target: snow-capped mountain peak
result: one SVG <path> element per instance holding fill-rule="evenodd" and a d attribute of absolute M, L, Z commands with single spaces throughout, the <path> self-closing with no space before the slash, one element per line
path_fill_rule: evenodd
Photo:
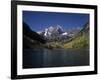
<path fill-rule="evenodd" d="M 67 34 L 69 33 L 66 32 L 62 33 L 62 35 L 69 35 Z"/>
<path fill-rule="evenodd" d="M 50 33 L 48 28 L 46 28 L 44 32 L 44 36 L 47 37 L 52 34 Z"/>
<path fill-rule="evenodd" d="M 44 30 L 42 33 L 39 34 L 45 37 L 45 38 L 51 40 L 49 39 L 54 40 L 60 38 L 66 38 L 68 35 L 68 33 L 64 31 L 62 27 L 59 25 L 55 26 L 51 26 L 45 29 Z"/>

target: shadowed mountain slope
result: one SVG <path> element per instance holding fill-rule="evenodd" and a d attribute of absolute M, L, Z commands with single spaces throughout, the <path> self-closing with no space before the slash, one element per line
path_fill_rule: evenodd
<path fill-rule="evenodd" d="M 35 32 L 30 29 L 28 25 L 24 22 L 23 23 L 23 44 L 24 48 L 32 48 L 37 46 L 35 45 L 44 44 L 46 43 L 46 40 L 41 36 Z"/>

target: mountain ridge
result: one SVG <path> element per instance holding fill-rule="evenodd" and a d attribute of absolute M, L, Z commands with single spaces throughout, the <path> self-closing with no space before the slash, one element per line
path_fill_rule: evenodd
<path fill-rule="evenodd" d="M 51 26 L 47 28 L 46 28 L 42 31 L 37 32 L 38 34 L 42 36 L 46 39 L 48 40 L 46 41 L 58 41 L 56 40 L 60 41 L 64 39 L 68 39 L 72 37 L 72 35 L 73 37 L 75 33 L 76 34 L 79 30 L 77 28 L 76 32 L 74 32 L 75 30 L 72 32 L 74 33 L 69 33 L 65 30 L 61 27 L 63 26 L 57 25 L 55 26 Z"/>
<path fill-rule="evenodd" d="M 71 48 L 87 48 L 88 47 L 89 49 L 89 23 L 87 22 L 84 26 L 83 24 L 83 28 L 78 32 L 76 33 L 78 34 L 76 34 L 70 38 L 68 39 L 63 40 L 59 42 L 60 41 L 56 41 L 47 43 L 47 46 L 46 47 L 51 49 L 52 48 L 62 48 L 66 49 Z"/>
<path fill-rule="evenodd" d="M 45 31 L 35 32 L 30 29 L 29 30 L 29 26 L 24 24 L 23 26 L 24 28 L 24 37 L 23 35 L 24 41 L 24 47 L 26 48 L 30 47 L 31 48 L 46 48 L 50 49 L 57 48 L 62 48 L 66 49 L 71 48 L 78 48 L 89 47 L 89 23 L 86 23 L 85 26 L 84 24 L 82 29 L 75 32 L 74 35 L 70 36 L 69 35 L 69 34 L 66 30 L 65 32 L 61 26 L 53 26 L 55 27 L 51 26 L 47 28 L 43 30 Z"/>

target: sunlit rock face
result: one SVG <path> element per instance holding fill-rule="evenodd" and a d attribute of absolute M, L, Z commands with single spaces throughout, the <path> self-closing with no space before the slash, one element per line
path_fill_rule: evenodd
<path fill-rule="evenodd" d="M 57 26 L 51 26 L 45 29 L 43 30 L 45 31 L 39 31 L 38 34 L 40 34 L 40 35 L 45 37 L 46 39 L 51 40 L 55 40 L 63 38 L 67 38 L 68 36 L 68 35 L 67 31 L 64 31 L 62 27 L 59 25 L 55 25 Z"/>

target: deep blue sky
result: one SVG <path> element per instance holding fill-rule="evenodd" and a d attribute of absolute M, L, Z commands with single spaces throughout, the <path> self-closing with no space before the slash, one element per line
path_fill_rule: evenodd
<path fill-rule="evenodd" d="M 89 14 L 84 14 L 80 13 L 82 14 L 76 13 L 63 13 L 49 12 L 44 12 L 30 11 L 23 11 L 23 21 L 27 23 L 30 27 L 31 29 L 35 31 L 39 31 L 43 30 L 48 27 L 53 26 L 59 25 L 63 27 L 63 29 L 67 29 L 65 30 L 72 28 L 82 27 L 82 25 L 83 25 L 87 22 L 89 21 Z"/>

